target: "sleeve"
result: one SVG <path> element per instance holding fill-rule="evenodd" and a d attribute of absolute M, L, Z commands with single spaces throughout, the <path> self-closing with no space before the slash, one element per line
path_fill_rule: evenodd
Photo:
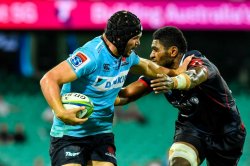
<path fill-rule="evenodd" d="M 153 91 L 153 90 L 150 85 L 151 85 L 150 80 L 151 82 L 151 79 L 144 76 L 140 76 L 138 80 L 139 81 L 146 87 L 151 91 Z"/>
<path fill-rule="evenodd" d="M 97 67 L 97 63 L 94 56 L 93 57 L 93 53 L 90 52 L 83 48 L 81 49 L 79 48 L 73 52 L 67 59 L 68 64 L 69 63 L 76 74 L 78 78 L 84 75 L 88 75 L 93 72 L 96 68 Z"/>
<path fill-rule="evenodd" d="M 206 70 L 208 75 L 208 78 L 213 78 L 218 72 L 216 67 L 199 51 L 197 50 L 192 50 L 185 53 L 185 58 L 189 56 L 194 55 L 194 56 L 189 64 L 187 68 L 189 69 L 187 70 L 192 70 L 196 68 L 202 68 Z"/>
<path fill-rule="evenodd" d="M 199 68 L 203 68 L 207 71 L 208 77 L 208 78 L 212 78 L 217 74 L 217 70 L 214 66 L 208 59 L 203 56 L 204 57 L 196 57 L 195 55 L 191 61 L 188 66 L 188 70 L 191 70 L 198 67 Z"/>

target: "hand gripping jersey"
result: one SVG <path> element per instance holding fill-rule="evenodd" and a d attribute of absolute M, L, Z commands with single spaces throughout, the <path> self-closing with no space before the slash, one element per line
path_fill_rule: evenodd
<path fill-rule="evenodd" d="M 125 81 L 130 68 L 132 66 L 139 63 L 139 58 L 133 51 L 129 57 L 120 57 L 118 58 L 114 57 L 103 40 L 101 36 L 99 36 L 88 42 L 84 45 L 73 52 L 67 60 L 76 74 L 78 79 L 72 82 L 63 85 L 61 93 L 62 94 L 70 92 L 76 92 L 81 93 L 86 95 L 93 101 L 94 105 L 94 111 L 87 121 L 81 125 L 72 126 L 65 124 L 55 116 L 50 134 L 54 137 L 61 137 L 65 135 L 77 137 L 81 137 L 103 133 L 112 133 L 112 126 L 114 111 L 114 102 L 117 95 L 123 85 Z"/>
<path fill-rule="evenodd" d="M 204 82 L 197 86 L 192 89 L 186 90 L 171 90 L 164 94 L 167 100 L 175 107 L 179 110 L 178 122 L 183 123 L 187 121 L 199 130 L 205 133 L 226 133 L 241 127 L 241 121 L 237 107 L 234 99 L 228 86 L 224 80 L 221 76 L 216 66 L 212 63 L 204 56 L 200 52 L 196 51 L 190 51 L 185 54 L 181 62 L 188 56 L 193 54 L 195 55 L 191 61 L 188 66 L 188 70 L 191 70 L 196 67 L 205 67 L 208 72 L 208 79 Z M 150 81 L 144 77 L 140 78 L 149 84 L 150 84 Z"/>

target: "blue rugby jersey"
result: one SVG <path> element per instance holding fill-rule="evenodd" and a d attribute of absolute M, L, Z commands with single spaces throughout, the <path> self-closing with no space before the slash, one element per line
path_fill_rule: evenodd
<path fill-rule="evenodd" d="M 127 75 L 131 66 L 135 65 L 139 63 L 139 57 L 133 51 L 129 57 L 121 57 L 117 58 L 112 55 L 106 45 L 101 36 L 99 36 L 88 42 L 84 45 L 76 50 L 71 54 L 67 60 L 76 74 L 78 79 L 72 82 L 64 84 L 61 91 L 61 94 L 72 92 L 76 92 L 81 93 L 87 95 L 91 99 L 94 104 L 94 111 L 87 121 L 81 125 L 72 126 L 64 124 L 62 121 L 55 116 L 51 130 L 50 135 L 54 137 L 61 137 L 65 135 L 77 137 L 81 137 L 103 133 L 108 133 L 112 132 L 112 125 L 114 113 L 114 102 L 117 95 L 124 83 Z"/>

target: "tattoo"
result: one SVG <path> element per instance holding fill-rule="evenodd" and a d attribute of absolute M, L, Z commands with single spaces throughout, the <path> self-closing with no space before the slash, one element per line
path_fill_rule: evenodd
<path fill-rule="evenodd" d="M 207 80 L 208 76 L 207 70 L 203 67 L 197 67 L 190 70 L 188 70 L 185 72 L 190 78 L 191 84 L 189 89 L 190 89 L 198 85 Z"/>

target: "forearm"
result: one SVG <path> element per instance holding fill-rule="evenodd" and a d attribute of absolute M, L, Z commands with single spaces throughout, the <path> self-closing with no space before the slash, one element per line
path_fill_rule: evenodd
<path fill-rule="evenodd" d="M 152 91 L 150 90 L 140 81 L 136 81 L 121 89 L 116 99 L 114 104 L 117 106 L 120 105 L 125 105 L 136 100 Z"/>
<path fill-rule="evenodd" d="M 59 116 L 61 115 L 64 109 L 62 104 L 61 101 L 60 90 L 60 86 L 56 81 L 49 79 L 47 75 L 46 75 L 41 79 L 40 83 L 42 92 L 44 96 L 44 97 L 49 105 L 53 110 L 56 115 Z"/>
<path fill-rule="evenodd" d="M 183 64 L 179 68 L 175 69 L 171 69 L 161 66 L 160 66 L 153 62 L 149 60 L 142 58 L 140 58 L 140 62 L 139 65 L 135 66 L 132 68 L 131 69 L 132 72 L 136 74 L 142 74 L 148 77 L 152 78 L 156 78 L 157 76 L 157 74 L 164 74 L 170 76 L 175 76 L 185 71 L 186 71 L 187 66 L 191 59 L 191 57 L 187 57 L 189 58 L 186 58 Z"/>
<path fill-rule="evenodd" d="M 195 70 L 190 70 L 183 73 L 177 76 L 173 77 L 172 77 L 174 85 L 173 84 L 173 89 L 186 90 L 191 89 L 196 86 L 200 84 L 206 80 L 207 80 L 207 72 L 204 68 L 200 68 Z"/>
<path fill-rule="evenodd" d="M 158 78 L 151 81 L 151 86 L 156 93 L 163 92 L 167 92 L 170 90 L 174 89 L 183 90 L 187 90 L 191 89 L 196 86 L 207 80 L 208 76 L 208 74 L 205 68 L 195 68 L 197 69 L 190 70 L 180 74 L 179 75 L 174 77 L 170 77 L 166 75 L 159 75 Z"/>

